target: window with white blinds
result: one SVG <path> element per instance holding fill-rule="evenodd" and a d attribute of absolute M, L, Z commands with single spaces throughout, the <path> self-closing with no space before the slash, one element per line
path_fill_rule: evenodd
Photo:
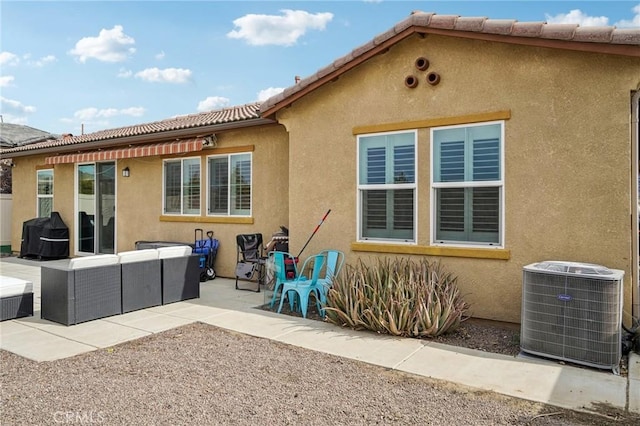
<path fill-rule="evenodd" d="M 188 159 L 170 160 L 165 160 L 164 163 L 163 191 L 164 195 L 163 202 L 163 210 L 164 214 L 186 215 L 195 215 L 200 214 L 200 158 L 186 158 Z"/>
<path fill-rule="evenodd" d="M 502 245 L 503 179 L 502 161 L 503 143 L 503 123 L 491 123 L 487 124 L 432 129 L 432 192 L 434 203 L 435 234 L 433 238 L 435 243 L 470 243 L 486 245 Z"/>
<path fill-rule="evenodd" d="M 358 166 L 359 218 L 359 239 L 415 241 L 416 172 L 416 131 L 406 132 L 358 136 L 358 149 L 359 155 Z"/>
<path fill-rule="evenodd" d="M 252 159 L 250 153 L 208 157 L 208 214 L 213 215 L 240 216 L 249 216 L 251 212 L 252 168 Z"/>
<path fill-rule="evenodd" d="M 53 210 L 53 192 L 54 170 L 52 169 L 37 170 L 37 203 L 38 217 L 50 217 L 51 213 Z"/>

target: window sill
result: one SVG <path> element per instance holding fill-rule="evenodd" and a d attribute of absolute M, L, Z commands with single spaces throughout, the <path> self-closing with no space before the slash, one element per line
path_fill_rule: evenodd
<path fill-rule="evenodd" d="M 487 248 L 469 248 L 453 247 L 431 246 L 403 245 L 374 243 L 367 243 L 355 242 L 351 244 L 351 250 L 357 252 L 393 253 L 398 254 L 450 257 L 473 258 L 487 259 L 506 260 L 510 260 L 510 250 L 505 249 Z"/>
<path fill-rule="evenodd" d="M 161 215 L 159 219 L 162 222 L 175 222 L 198 223 L 218 223 L 241 224 L 253 224 L 254 222 L 253 217 L 220 217 L 198 216 L 181 216 Z"/>

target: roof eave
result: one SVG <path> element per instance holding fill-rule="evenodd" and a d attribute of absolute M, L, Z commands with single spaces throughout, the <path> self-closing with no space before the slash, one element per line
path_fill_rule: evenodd
<path fill-rule="evenodd" d="M 433 34 L 456 37 L 523 45 L 561 49 L 585 52 L 599 53 L 624 56 L 640 57 L 640 46 L 636 44 L 621 44 L 590 42 L 570 40 L 562 40 L 547 38 L 506 35 L 454 30 L 421 27 L 415 29 L 417 33 L 429 34 Z"/>
<path fill-rule="evenodd" d="M 235 122 L 225 123 L 182 129 L 115 138 L 111 138 L 95 141 L 73 144 L 48 147 L 39 149 L 3 150 L 0 153 L 3 158 L 14 158 L 47 154 L 57 154 L 86 151 L 90 151 L 94 150 L 161 142 L 169 140 L 208 136 L 215 133 L 249 127 L 276 124 L 273 120 L 262 118 L 255 118 L 247 120 Z"/>

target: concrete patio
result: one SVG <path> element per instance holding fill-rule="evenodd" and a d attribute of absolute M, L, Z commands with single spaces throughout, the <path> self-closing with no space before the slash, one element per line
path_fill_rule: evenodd
<path fill-rule="evenodd" d="M 524 399 L 582 411 L 591 411 L 601 404 L 640 414 L 640 356 L 634 353 L 630 356 L 628 377 L 618 376 L 609 371 L 572 366 L 557 362 L 528 357 L 512 357 L 439 344 L 430 341 L 386 336 L 340 328 L 323 322 L 284 315 L 255 308 L 264 303 L 264 292 L 235 291 L 233 280 L 221 278 L 201 283 L 201 298 L 141 310 L 71 326 L 67 326 L 40 319 L 40 267 L 44 262 L 5 257 L 0 260 L 0 274 L 32 281 L 34 289 L 34 316 L 0 322 L 0 348 L 38 362 L 52 361 L 115 345 L 197 321 L 230 330 L 369 363 L 405 372 L 447 381 Z"/>

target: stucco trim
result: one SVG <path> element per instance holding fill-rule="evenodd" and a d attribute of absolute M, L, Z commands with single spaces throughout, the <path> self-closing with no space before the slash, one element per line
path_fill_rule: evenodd
<path fill-rule="evenodd" d="M 485 259 L 506 260 L 510 260 L 510 250 L 504 249 L 463 248 L 461 247 L 438 247 L 426 246 L 404 245 L 365 243 L 355 242 L 351 244 L 351 250 L 355 252 L 364 252 L 387 253 L 414 255 L 420 255 L 450 257 L 477 258 Z"/>
<path fill-rule="evenodd" d="M 45 164 L 43 165 L 36 165 L 35 168 L 37 170 L 43 170 L 50 169 L 54 169 L 54 165 L 50 164 Z"/>
<path fill-rule="evenodd" d="M 218 217 L 196 216 L 180 216 L 162 215 L 158 218 L 160 222 L 174 222 L 197 223 L 218 223 L 241 224 L 254 224 L 254 217 Z"/>
<path fill-rule="evenodd" d="M 255 145 L 248 145 L 244 146 L 229 147 L 217 148 L 212 148 L 202 151 L 207 155 L 213 155 L 230 154 L 234 153 L 253 152 L 255 151 Z"/>
<path fill-rule="evenodd" d="M 354 135 L 385 132 L 403 130 L 447 126 L 451 125 L 466 124 L 503 120 L 507 120 L 511 118 L 511 110 L 498 111 L 465 115 L 448 117 L 441 117 L 422 120 L 401 122 L 377 124 L 371 125 L 355 126 L 352 131 Z"/>

